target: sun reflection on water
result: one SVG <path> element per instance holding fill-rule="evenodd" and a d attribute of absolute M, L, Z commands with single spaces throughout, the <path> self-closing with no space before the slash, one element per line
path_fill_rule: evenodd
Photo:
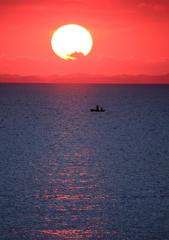
<path fill-rule="evenodd" d="M 104 193 L 102 185 L 103 185 L 101 178 L 99 178 L 100 171 L 100 166 L 92 164 L 92 149 L 86 148 L 79 148 L 79 145 L 78 148 L 74 147 L 74 148 L 79 150 L 73 151 L 65 152 L 63 156 L 64 160 L 55 165 L 54 161 L 49 162 L 48 174 L 48 183 L 49 189 L 46 190 L 44 195 L 38 197 L 41 201 L 45 201 L 49 211 L 47 218 L 49 223 L 46 228 L 38 231 L 41 234 L 47 236 L 52 236 L 58 239 L 76 239 L 74 240 L 83 239 L 102 239 L 109 235 L 109 231 L 105 229 L 102 217 L 103 217 L 104 206 L 105 202 L 108 198 Z M 50 209 L 53 210 L 50 216 Z"/>
<path fill-rule="evenodd" d="M 89 239 L 93 237 L 94 236 L 101 236 L 98 238 L 102 238 L 103 236 L 103 232 L 98 232 L 95 230 L 83 230 L 75 229 L 71 229 L 69 230 L 42 230 L 41 233 L 47 235 L 56 236 L 61 238 L 62 239 Z"/>

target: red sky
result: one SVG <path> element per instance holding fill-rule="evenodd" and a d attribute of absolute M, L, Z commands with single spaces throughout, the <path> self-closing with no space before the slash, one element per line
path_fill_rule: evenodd
<path fill-rule="evenodd" d="M 55 75 L 77 74 L 81 73 L 88 74 L 114 75 L 119 74 L 152 74 L 154 75 L 165 74 L 169 72 L 169 0 L 106 0 L 102 1 L 90 0 L 31 0 L 27 1 L 21 0 L 0 0 L 0 27 L 1 31 L 0 38 L 0 74 L 40 75 L 42 76 Z M 93 36 L 94 42 L 94 46 L 91 54 L 77 61 L 65 61 L 58 58 L 51 49 L 50 41 L 53 31 L 60 26 L 69 23 L 74 23 L 82 25 L 89 29 Z"/>

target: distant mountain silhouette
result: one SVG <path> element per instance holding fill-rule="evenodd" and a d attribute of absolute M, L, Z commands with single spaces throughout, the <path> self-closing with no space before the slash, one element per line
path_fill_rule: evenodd
<path fill-rule="evenodd" d="M 0 83 L 90 83 L 111 84 L 169 84 L 169 74 L 163 75 L 133 75 L 120 75 L 108 76 L 100 75 L 80 74 L 75 74 L 59 76 L 60 75 L 53 75 L 48 77 L 34 76 L 11 75 L 9 74 L 0 74 Z"/>

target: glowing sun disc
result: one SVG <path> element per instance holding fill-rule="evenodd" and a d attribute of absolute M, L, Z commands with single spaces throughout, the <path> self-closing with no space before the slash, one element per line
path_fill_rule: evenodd
<path fill-rule="evenodd" d="M 85 56 L 89 54 L 92 48 L 93 44 L 92 36 L 91 35 L 89 31 L 83 27 L 79 25 L 73 24 L 69 24 L 61 27 L 56 30 L 53 34 L 51 41 L 52 48 L 56 55 L 65 60 L 75 60 L 76 58 L 77 57 L 73 55 L 79 54 L 79 53 L 84 55 Z"/>

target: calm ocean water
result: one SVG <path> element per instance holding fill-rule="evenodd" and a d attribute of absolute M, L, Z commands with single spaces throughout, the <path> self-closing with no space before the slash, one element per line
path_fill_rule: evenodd
<path fill-rule="evenodd" d="M 0 240 L 99 240 L 169 240 L 169 86 L 100 85 L 14 85 L 0 85 Z M 106 113 L 95 113 L 88 111 L 97 104 L 101 105 L 106 109 Z"/>

